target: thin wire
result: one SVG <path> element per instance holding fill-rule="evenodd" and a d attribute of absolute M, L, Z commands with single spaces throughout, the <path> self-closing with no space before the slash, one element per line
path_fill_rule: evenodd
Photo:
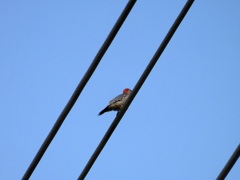
<path fill-rule="evenodd" d="M 224 180 L 234 165 L 240 156 L 240 143 L 234 152 L 225 166 L 222 170 L 217 178 L 217 180 Z"/>
<path fill-rule="evenodd" d="M 78 178 L 78 180 L 84 180 L 84 179 L 88 173 L 92 166 L 104 147 L 115 129 L 125 113 L 136 95 L 146 79 L 150 73 L 152 69 L 158 60 L 171 38 L 181 22 L 190 8 L 194 0 L 188 0 L 177 18 L 172 26 L 164 39 L 154 55 L 140 78 L 128 98 L 122 109 L 118 114 L 107 131 L 99 144 L 90 158 L 88 162 Z"/>
<path fill-rule="evenodd" d="M 22 178 L 24 180 L 25 180 L 29 179 L 31 175 L 40 161 L 45 152 L 62 124 L 68 114 L 77 100 L 82 91 L 90 78 L 101 60 L 101 59 L 107 50 L 117 33 L 124 22 L 136 1 L 137 0 L 130 0 L 125 7 L 111 31 L 100 49 L 91 64 L 89 68 L 78 85 L 67 104 L 61 113 L 50 132 L 43 143 L 27 170 Z"/>

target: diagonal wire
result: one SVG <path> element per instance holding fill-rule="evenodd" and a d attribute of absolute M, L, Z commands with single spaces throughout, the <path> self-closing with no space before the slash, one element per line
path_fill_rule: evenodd
<path fill-rule="evenodd" d="M 107 50 L 117 33 L 124 22 L 135 3 L 137 1 L 135 0 L 130 0 L 125 7 L 111 31 L 103 44 L 92 62 L 89 68 L 78 85 L 65 107 L 59 116 L 53 127 L 35 156 L 33 160 L 29 166 L 22 179 L 25 180 L 29 179 L 48 147 L 56 134 L 61 126 L 63 122 L 75 103 L 90 78 L 95 70 L 101 59 Z"/>
<path fill-rule="evenodd" d="M 222 170 L 217 178 L 217 180 L 224 180 L 234 165 L 240 156 L 240 143 L 232 155 L 229 160 L 226 164 L 224 168 Z"/>
<path fill-rule="evenodd" d="M 127 110 L 136 95 L 153 68 L 162 53 L 170 40 L 177 29 L 179 25 L 187 13 L 194 1 L 195 0 L 188 0 L 179 15 L 175 21 L 167 34 L 148 65 L 138 81 L 123 107 L 116 117 L 107 131 L 99 144 L 92 155 L 78 178 L 78 180 L 84 180 L 84 179 L 88 173 L 92 166 L 104 147 L 115 129 Z"/>

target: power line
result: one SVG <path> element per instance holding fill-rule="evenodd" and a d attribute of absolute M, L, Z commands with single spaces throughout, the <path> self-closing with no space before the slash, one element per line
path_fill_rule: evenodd
<path fill-rule="evenodd" d="M 53 127 L 48 135 L 29 166 L 22 179 L 25 180 L 29 179 L 31 175 L 40 161 L 45 152 L 53 139 L 61 126 L 63 122 L 75 103 L 90 78 L 101 60 L 101 59 L 107 50 L 117 33 L 124 22 L 135 3 L 137 1 L 135 0 L 130 0 L 125 7 L 123 11 L 119 17 L 105 41 L 96 55 L 87 71 L 78 85 L 65 107 L 59 116 Z"/>
<path fill-rule="evenodd" d="M 118 114 L 107 131 L 99 144 L 90 158 L 88 162 L 78 178 L 78 180 L 84 180 L 84 179 L 88 173 L 92 166 L 104 147 L 115 129 L 127 110 L 136 95 L 153 68 L 157 61 L 175 32 L 183 19 L 190 8 L 194 1 L 195 0 L 188 0 L 179 15 L 175 21 L 167 34 L 159 47 L 154 55 L 143 73 L 128 98 L 122 109 Z"/>
<path fill-rule="evenodd" d="M 217 178 L 217 180 L 224 180 L 234 165 L 238 159 L 240 155 L 240 143 L 234 152 L 225 166 L 222 170 Z"/>

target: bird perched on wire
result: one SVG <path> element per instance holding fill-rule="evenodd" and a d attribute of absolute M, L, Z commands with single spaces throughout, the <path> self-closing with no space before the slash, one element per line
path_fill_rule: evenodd
<path fill-rule="evenodd" d="M 123 93 L 119 95 L 110 101 L 109 104 L 97 115 L 101 115 L 106 112 L 111 111 L 117 111 L 119 112 L 123 106 L 126 100 L 131 92 L 132 91 L 128 88 L 125 88 L 123 91 Z"/>

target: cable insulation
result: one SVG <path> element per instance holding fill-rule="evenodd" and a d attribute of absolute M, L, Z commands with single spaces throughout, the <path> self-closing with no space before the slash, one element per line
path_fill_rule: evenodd
<path fill-rule="evenodd" d="M 97 67 L 103 56 L 112 42 L 114 38 L 118 32 L 128 15 L 136 1 L 137 0 L 130 0 L 119 17 L 108 36 L 105 41 L 96 55 L 87 71 L 78 85 L 75 90 L 70 99 L 61 113 L 58 118 L 50 132 L 41 146 L 22 178 L 24 180 L 25 180 L 29 179 L 48 147 L 63 123 L 68 114 L 71 110 L 78 98 L 85 86 Z"/>
<path fill-rule="evenodd" d="M 114 120 L 107 131 L 99 144 L 90 158 L 85 167 L 78 178 L 78 180 L 84 180 L 89 171 L 99 155 L 109 139 L 115 129 L 127 110 L 136 95 L 153 68 L 162 53 L 170 40 L 177 29 L 179 25 L 187 13 L 194 1 L 195 0 L 188 0 L 179 15 L 175 21 L 159 47 L 148 65 L 138 81 L 123 107 Z"/>

